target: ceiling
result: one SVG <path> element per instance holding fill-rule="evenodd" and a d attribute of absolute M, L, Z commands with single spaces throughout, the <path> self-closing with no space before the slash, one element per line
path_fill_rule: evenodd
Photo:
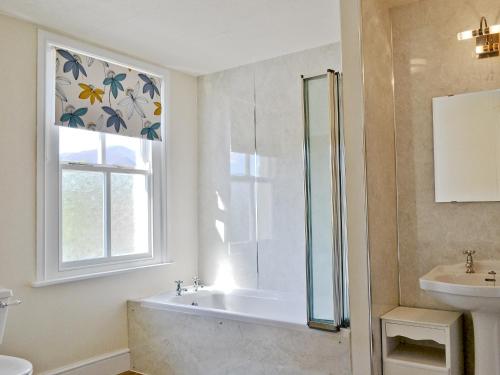
<path fill-rule="evenodd" d="M 0 12 L 30 21 L 40 25 L 162 66 L 169 67 L 194 74 L 204 74 L 250 63 L 326 44 L 340 40 L 338 0 L 87 0 L 83 1 L 69 0 L 0 0 Z"/>

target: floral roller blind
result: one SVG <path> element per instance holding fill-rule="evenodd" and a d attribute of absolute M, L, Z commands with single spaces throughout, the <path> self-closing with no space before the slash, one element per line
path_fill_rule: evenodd
<path fill-rule="evenodd" d="M 104 132 L 152 140 L 161 140 L 161 120 L 162 116 L 161 87 L 161 82 L 160 78 L 65 49 L 55 48 L 56 65 L 55 88 L 55 125 Z"/>

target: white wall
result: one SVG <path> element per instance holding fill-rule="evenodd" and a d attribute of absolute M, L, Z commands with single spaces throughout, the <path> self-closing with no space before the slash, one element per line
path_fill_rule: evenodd
<path fill-rule="evenodd" d="M 199 139 L 199 220 L 200 242 L 199 264 L 200 274 L 207 282 L 213 282 L 219 276 L 231 270 L 237 286 L 298 292 L 305 296 L 305 224 L 303 140 L 304 128 L 302 107 L 301 76 L 324 74 L 327 69 L 338 69 L 340 65 L 340 44 L 332 44 L 321 47 L 200 77 L 198 81 L 199 115 L 198 119 Z M 231 170 L 231 158 L 252 158 L 256 148 L 260 166 L 256 191 L 252 174 L 243 178 Z M 257 276 L 257 261 L 259 272 Z"/>
<path fill-rule="evenodd" d="M 171 80 L 172 101 L 170 106 L 172 125 L 170 136 L 172 140 L 169 152 L 169 212 L 168 245 L 176 264 L 113 276 L 34 289 L 29 284 L 35 279 L 36 115 L 36 25 L 0 15 L 0 159 L 0 286 L 12 288 L 17 296 L 23 299 L 25 303 L 10 310 L 6 335 L 0 349 L 1 354 L 22 356 L 32 361 L 37 372 L 54 368 L 93 356 L 127 347 L 127 323 L 126 300 L 153 294 L 173 288 L 175 279 L 189 280 L 197 271 L 197 204 L 196 193 L 197 179 L 196 78 L 172 71 Z"/>

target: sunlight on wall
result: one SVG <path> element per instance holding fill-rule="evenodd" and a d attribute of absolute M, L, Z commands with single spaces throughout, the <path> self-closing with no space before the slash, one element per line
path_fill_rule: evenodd
<path fill-rule="evenodd" d="M 224 222 L 220 221 L 221 220 L 216 220 L 215 222 L 215 226 L 220 238 L 223 244 L 225 241 L 225 226 Z"/>
<path fill-rule="evenodd" d="M 225 207 L 224 202 L 223 202 L 221 197 L 218 191 L 216 191 L 217 201 L 217 206 L 219 210 L 224 211 L 225 211 Z"/>
<path fill-rule="evenodd" d="M 216 279 L 214 283 L 214 287 L 219 290 L 226 292 L 229 292 L 238 287 L 235 281 L 232 267 L 229 261 L 225 260 L 220 262 L 217 272 Z"/>

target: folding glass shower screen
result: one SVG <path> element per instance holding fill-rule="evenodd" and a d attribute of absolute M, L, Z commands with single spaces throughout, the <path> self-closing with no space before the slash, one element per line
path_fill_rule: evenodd
<path fill-rule="evenodd" d="M 345 240 L 346 236 L 345 213 L 343 138 L 341 112 L 341 77 L 338 72 L 328 71 L 326 74 L 312 77 L 303 77 L 305 136 L 304 148 L 305 162 L 306 229 L 308 327 L 333 331 L 349 324 L 349 318 L 347 293 L 348 285 Z"/>

